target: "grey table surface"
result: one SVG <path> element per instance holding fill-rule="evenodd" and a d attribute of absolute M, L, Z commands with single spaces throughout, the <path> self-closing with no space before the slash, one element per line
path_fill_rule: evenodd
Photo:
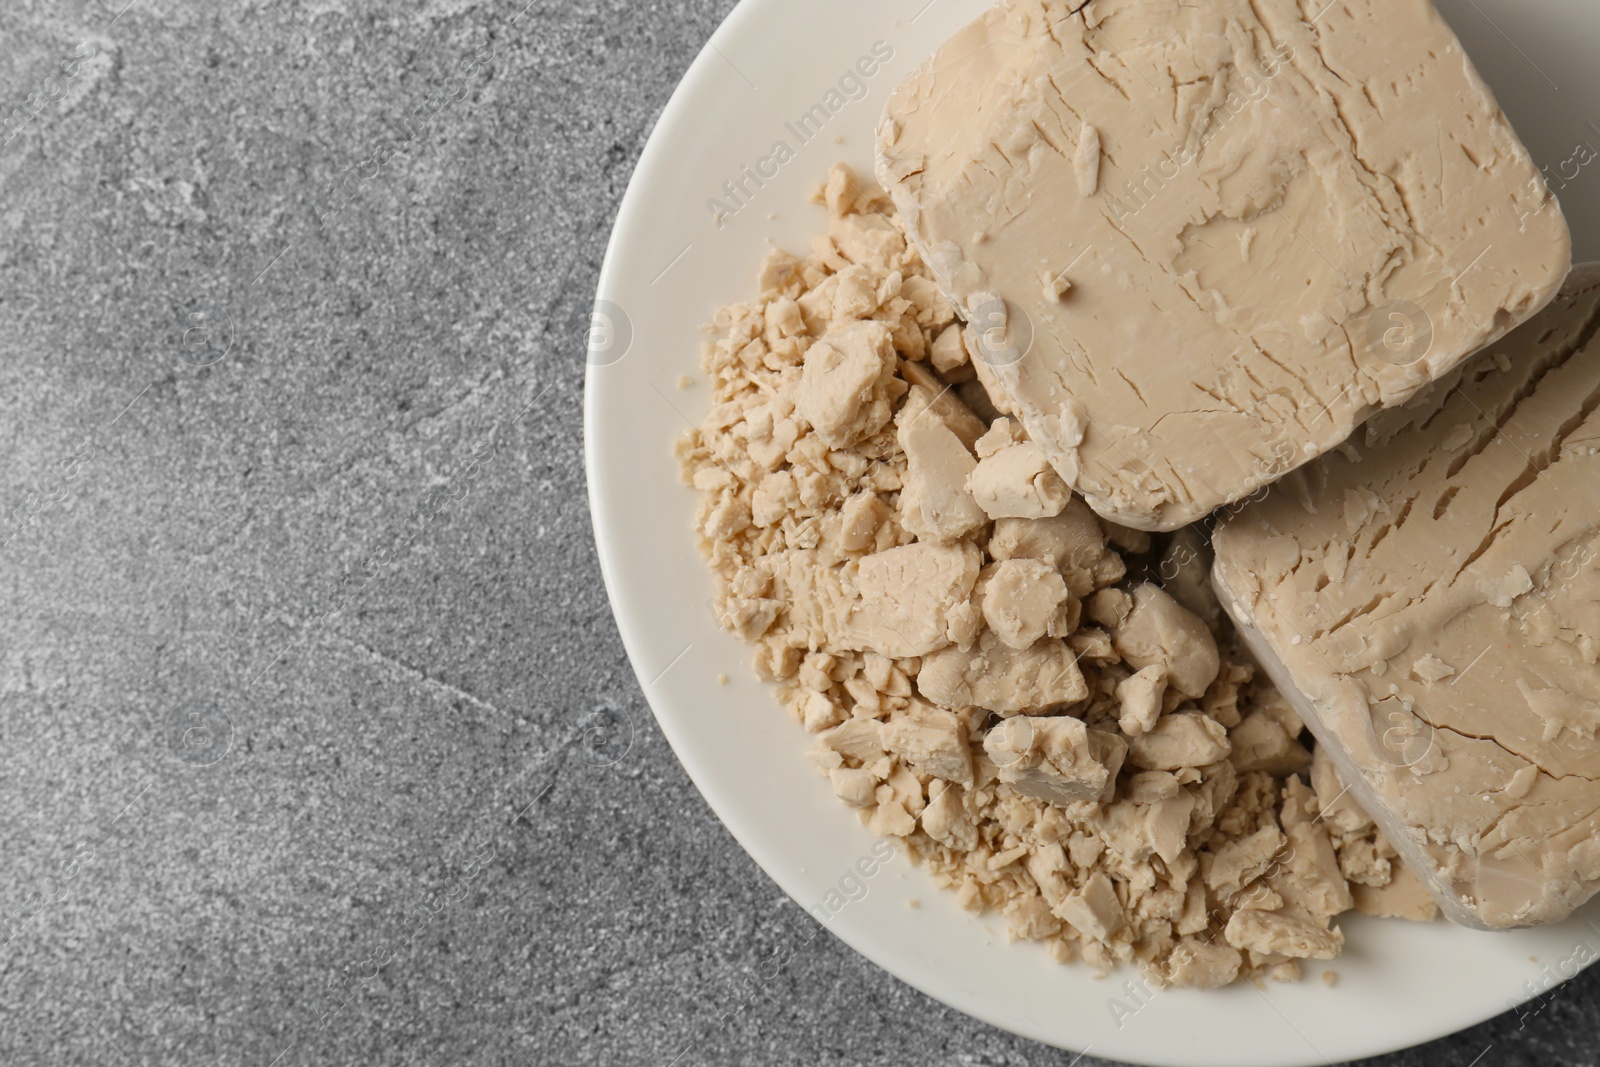
<path fill-rule="evenodd" d="M 1075 1059 L 969 1020 L 901 984 L 828 936 L 803 940 L 778 917 L 784 899 L 710 814 L 660 736 L 624 657 L 596 565 L 581 462 L 582 344 L 600 259 L 622 192 L 656 115 L 730 0 L 634 5 L 615 0 L 424 0 L 396 6 L 305 0 L 215 5 L 179 0 L 13 1 L 0 11 L 0 434 L 0 559 L 8 608 L 0 618 L 0 1061 L 9 1064 L 1061 1064 Z M 1384 1064 L 1594 1064 L 1600 1030 L 1594 973 L 1524 1009 Z M 581 731 L 604 721 L 633 725 L 624 759 L 582 759 Z M 793 960 L 771 981 L 751 977 L 794 948 Z"/>

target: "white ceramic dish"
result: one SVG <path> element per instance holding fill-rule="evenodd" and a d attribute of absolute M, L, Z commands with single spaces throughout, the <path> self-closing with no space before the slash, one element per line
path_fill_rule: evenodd
<path fill-rule="evenodd" d="M 1132 1063 L 1182 1067 L 1322 1064 L 1383 1053 L 1444 1035 L 1510 1009 L 1600 953 L 1600 902 L 1558 927 L 1507 934 L 1359 919 L 1345 922 L 1349 942 L 1331 990 L 1312 972 L 1302 984 L 1206 992 L 1141 990 L 1132 971 L 1099 982 L 1084 966 L 1052 964 L 1037 946 L 1007 944 L 999 924 L 972 919 L 901 856 L 878 866 L 872 838 L 803 759 L 808 740 L 751 672 L 749 649 L 716 627 L 709 605 L 711 584 L 690 532 L 695 496 L 681 485 L 669 445 L 710 406 L 698 365 L 701 325 L 722 303 L 752 298 L 755 267 L 770 242 L 803 252 L 824 219 L 805 199 L 837 158 L 870 175 L 871 132 L 889 90 L 955 29 L 983 9 L 985 0 L 745 0 L 719 29 L 679 86 L 649 140 L 622 206 L 602 273 L 587 381 L 586 449 L 591 505 L 602 567 L 626 649 L 664 733 L 697 786 L 740 843 L 789 895 L 851 946 L 898 977 L 963 1012 L 1041 1042 Z M 1586 104 L 1600 97 L 1600 23 L 1588 0 L 1444 0 L 1442 6 L 1534 155 L 1558 183 L 1575 232 L 1578 260 L 1600 258 L 1600 164 L 1572 165 L 1577 143 L 1600 147 Z M 797 120 L 820 103 L 829 115 L 817 130 L 801 129 Z M 854 67 L 876 49 L 891 56 L 863 78 Z M 793 153 L 786 162 L 769 161 L 779 140 Z M 733 209 L 718 225 L 707 201 Z M 723 183 L 743 181 L 746 190 L 735 201 Z M 678 388 L 685 373 L 701 384 Z"/>

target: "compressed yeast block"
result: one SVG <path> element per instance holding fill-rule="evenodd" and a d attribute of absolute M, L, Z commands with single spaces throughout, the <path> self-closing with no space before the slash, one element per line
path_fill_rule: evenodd
<path fill-rule="evenodd" d="M 877 136 L 878 174 L 911 238 L 964 320 L 975 369 L 1001 412 L 1015 412 L 1062 478 L 1102 516 L 1141 530 L 1173 530 L 1243 497 L 1337 445 L 1374 412 L 1400 404 L 1546 305 L 1570 268 L 1570 234 L 1553 196 L 1452 32 L 1428 0 L 1210 0 L 1202 5 L 1171 0 L 1012 0 L 960 31 L 893 93 Z"/>
<path fill-rule="evenodd" d="M 1453 921 L 1480 927 L 1505 928 L 1559 921 L 1600 889 L 1600 451 L 1600 266 L 1579 267 L 1551 307 L 1408 404 L 1376 417 L 1345 446 L 1294 473 L 1223 524 L 1215 535 L 1214 587 L 1242 635 L 1332 759 L 1344 782 Z"/>

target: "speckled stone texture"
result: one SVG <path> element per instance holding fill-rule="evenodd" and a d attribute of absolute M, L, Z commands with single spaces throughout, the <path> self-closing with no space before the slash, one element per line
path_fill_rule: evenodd
<path fill-rule="evenodd" d="M 658 110 L 729 2 L 415 0 L 411 3 L 19 0 L 0 8 L 0 434 L 0 565 L 7 607 L 0 619 L 0 1062 L 8 1064 L 904 1064 L 1069 1064 L 1074 1058 L 1009 1036 L 930 1002 L 828 938 L 807 939 L 774 980 L 749 977 L 801 941 L 782 920 L 782 896 L 722 831 L 659 737 L 618 641 L 594 559 L 581 464 L 582 339 L 604 244 L 626 181 Z M 1600 1031 L 1599 975 L 1565 986 L 1523 1023 L 1511 1016 L 1385 1064 L 1592 1064 Z"/>

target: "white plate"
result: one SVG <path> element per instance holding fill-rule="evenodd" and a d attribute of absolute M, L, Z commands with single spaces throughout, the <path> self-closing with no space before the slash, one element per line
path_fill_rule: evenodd
<path fill-rule="evenodd" d="M 755 268 L 770 241 L 803 253 L 825 220 L 805 199 L 837 158 L 870 175 L 871 130 L 892 86 L 986 4 L 977 0 L 745 0 L 716 32 L 677 90 L 649 140 L 622 206 L 602 273 L 586 400 L 587 471 L 600 560 L 625 646 L 664 733 L 696 784 L 739 842 L 787 893 L 859 952 L 910 984 L 963 1012 L 1041 1042 L 1134 1063 L 1181 1067 L 1315 1064 L 1379 1054 L 1442 1036 L 1507 1010 L 1600 953 L 1600 904 L 1558 927 L 1502 935 L 1390 921 L 1347 920 L 1348 945 L 1331 990 L 1312 973 L 1300 985 L 1146 994 L 1131 971 L 1097 982 L 1083 965 L 1054 965 L 1036 945 L 1008 944 L 998 923 L 974 920 L 900 855 L 880 867 L 872 858 L 875 841 L 803 758 L 809 741 L 751 672 L 749 649 L 716 627 L 709 605 L 711 584 L 690 532 L 696 496 L 681 485 L 669 444 L 709 409 L 698 365 L 702 324 L 720 304 L 753 297 Z M 1600 23 L 1588 0 L 1447 0 L 1443 7 L 1538 161 L 1556 175 L 1579 140 L 1600 147 L 1584 105 L 1600 97 Z M 1562 191 L 1582 258 L 1600 258 L 1600 165 L 1589 164 Z M 879 41 L 894 53 L 856 92 L 847 80 L 826 125 L 803 142 L 791 124 L 829 96 Z M 722 189 L 769 156 L 780 139 L 795 153 L 737 205 Z M 714 197 L 737 209 L 719 228 L 706 204 Z M 679 390 L 684 373 L 698 384 Z"/>

